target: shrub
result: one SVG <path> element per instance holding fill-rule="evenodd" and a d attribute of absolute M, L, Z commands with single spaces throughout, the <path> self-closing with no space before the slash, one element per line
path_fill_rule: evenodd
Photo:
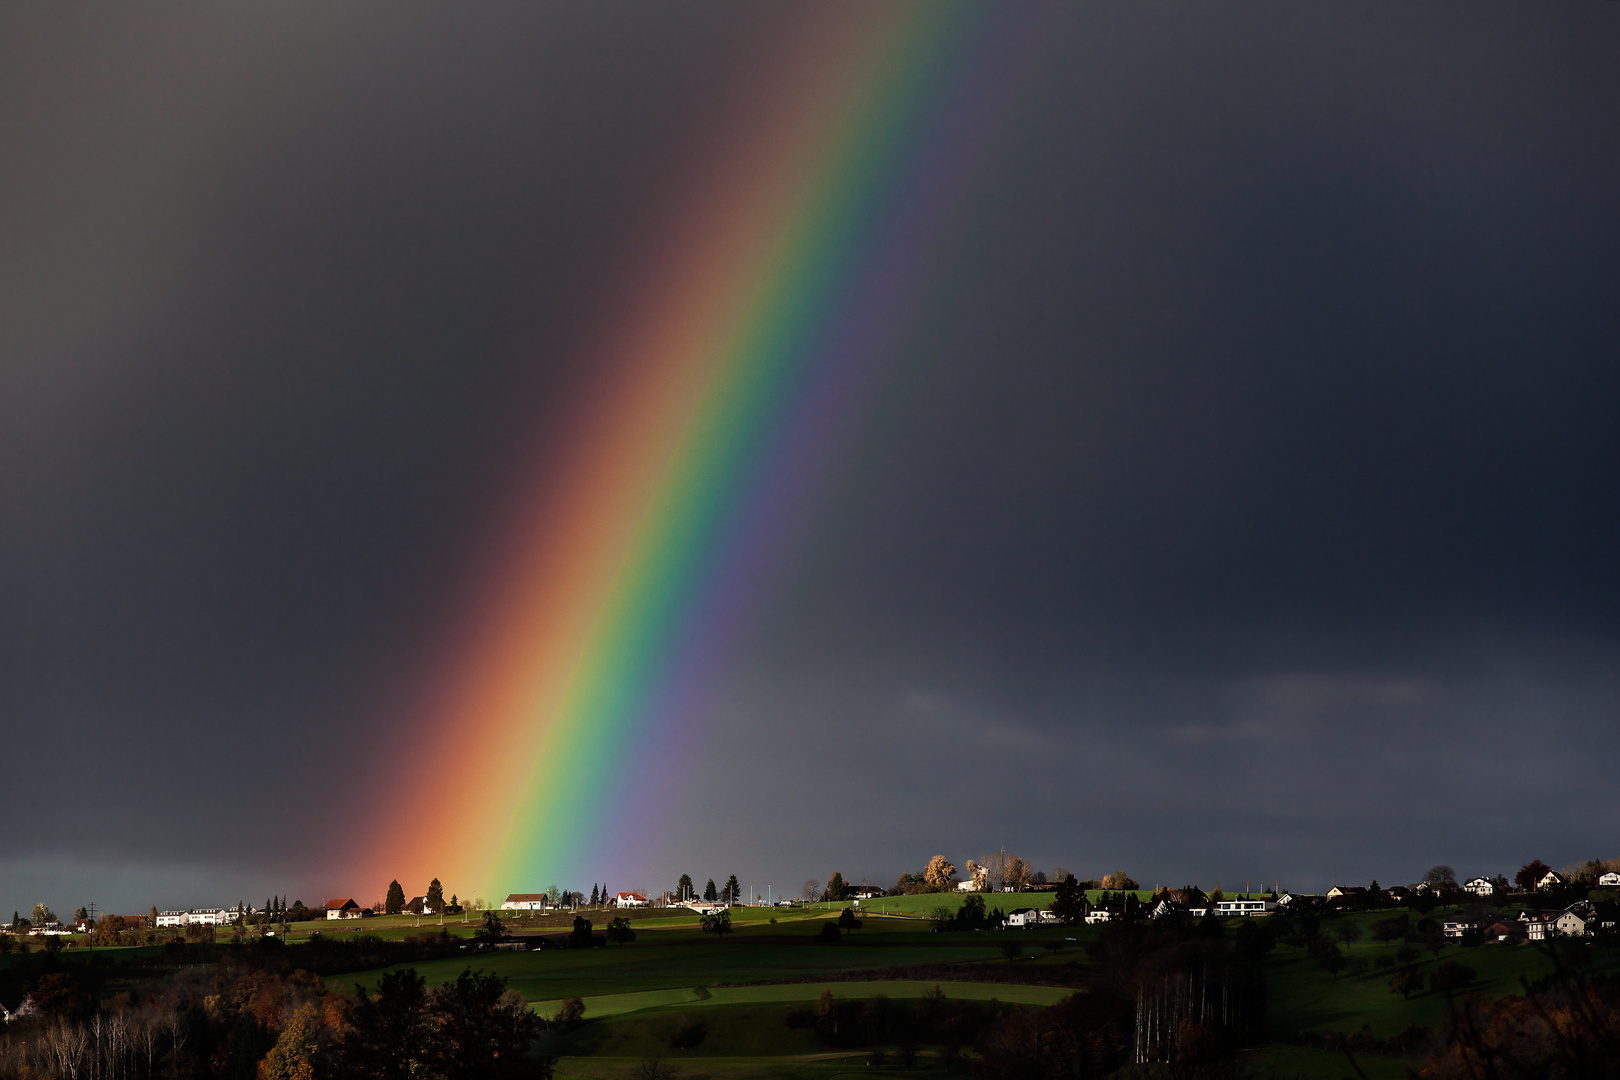
<path fill-rule="evenodd" d="M 1477 979 L 1477 974 L 1472 968 L 1454 961 L 1449 961 L 1442 964 L 1430 975 L 1429 982 L 1431 989 L 1442 992 L 1450 992 L 1463 989 L 1472 984 Z"/>
<path fill-rule="evenodd" d="M 566 1031 L 572 1030 L 577 1027 L 584 1021 L 585 1007 L 581 997 L 569 997 L 564 999 L 558 1012 L 553 1019 L 553 1024 L 560 1029 Z"/>
<path fill-rule="evenodd" d="M 705 1022 L 698 1020 L 687 1020 L 669 1038 L 669 1047 L 678 1050 L 695 1048 L 705 1041 L 707 1033 L 707 1026 Z"/>

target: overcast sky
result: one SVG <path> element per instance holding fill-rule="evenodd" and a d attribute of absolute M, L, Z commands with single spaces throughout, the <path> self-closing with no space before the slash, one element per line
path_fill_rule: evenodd
<path fill-rule="evenodd" d="M 1620 4 L 1250 4 L 1093 7 L 1071 17 L 950 237 L 909 323 L 830 462 L 720 684 L 677 832 L 659 866 L 603 868 L 621 886 L 669 887 L 680 871 L 778 888 L 835 871 L 884 884 L 941 851 L 957 862 L 1000 847 L 1090 876 L 1123 868 L 1145 883 L 1411 881 L 1437 861 L 1469 874 L 1620 854 L 1620 535 Z M 729 104 L 818 9 L 744 4 L 511 6 L 479 14 L 420 6 L 13 7 L 0 22 L 0 906 L 123 907 L 325 898 L 323 840 L 340 822 L 397 681 L 431 647 L 433 620 L 454 606 L 510 483 L 512 451 L 567 414 L 585 318 L 626 274 L 682 149 L 723 130 Z"/>

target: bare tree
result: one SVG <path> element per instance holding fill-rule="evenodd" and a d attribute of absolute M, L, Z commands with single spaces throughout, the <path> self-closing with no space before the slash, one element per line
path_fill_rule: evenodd
<path fill-rule="evenodd" d="M 644 1059 L 633 1068 L 631 1074 L 634 1080 L 674 1080 L 680 1074 L 673 1066 L 664 1061 L 660 1055 L 650 1058 Z"/>
<path fill-rule="evenodd" d="M 1424 875 L 1423 882 L 1435 890 L 1454 887 L 1457 885 L 1455 871 L 1449 866 L 1442 864 L 1433 867 Z"/>
<path fill-rule="evenodd" d="M 800 895 L 806 902 L 814 902 L 820 893 L 820 884 L 819 880 L 811 878 L 806 880 L 801 888 Z"/>
<path fill-rule="evenodd" d="M 52 1027 L 46 1035 L 45 1048 L 57 1076 L 62 1080 L 79 1080 L 84 1068 L 89 1047 L 89 1039 L 84 1028 L 62 1021 Z"/>
<path fill-rule="evenodd" d="M 983 860 L 987 887 L 993 891 L 1000 891 L 1004 889 L 1019 889 L 1030 880 L 1031 870 L 1027 863 L 1019 857 L 1002 850 L 983 856 Z"/>
<path fill-rule="evenodd" d="M 144 1052 L 147 1063 L 146 1074 L 149 1078 L 155 1076 L 155 1049 L 160 1034 L 161 1022 L 158 1016 L 149 1013 L 142 1018 L 138 1033 L 139 1046 Z"/>

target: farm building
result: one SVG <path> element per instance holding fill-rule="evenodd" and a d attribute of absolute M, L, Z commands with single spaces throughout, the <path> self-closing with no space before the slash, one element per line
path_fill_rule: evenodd
<path fill-rule="evenodd" d="M 619 892 L 615 894 L 612 902 L 615 907 L 646 907 L 651 906 L 651 901 L 643 895 L 633 891 L 631 892 Z"/>
<path fill-rule="evenodd" d="M 361 907 L 351 898 L 331 898 L 323 905 L 326 915 L 328 920 L 361 918 Z"/>
<path fill-rule="evenodd" d="M 501 906 L 503 910 L 511 910 L 532 911 L 545 909 L 551 906 L 547 893 L 519 894 L 509 894 Z"/>

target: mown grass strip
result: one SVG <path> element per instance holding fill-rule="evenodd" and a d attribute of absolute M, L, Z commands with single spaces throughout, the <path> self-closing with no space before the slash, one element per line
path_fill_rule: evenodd
<path fill-rule="evenodd" d="M 645 991 L 632 993 L 585 996 L 586 1018 L 619 1015 L 651 1008 L 816 1001 L 824 990 L 831 990 L 836 997 L 846 999 L 870 998 L 882 994 L 892 998 L 920 998 L 937 987 L 949 998 L 961 1000 L 997 1000 L 1013 1004 L 1047 1006 L 1059 1002 L 1074 992 L 1068 988 L 1036 985 L 972 982 L 888 981 L 843 981 Z M 535 1002 L 530 1008 L 543 1015 L 555 1014 L 561 1007 L 561 999 Z"/>

